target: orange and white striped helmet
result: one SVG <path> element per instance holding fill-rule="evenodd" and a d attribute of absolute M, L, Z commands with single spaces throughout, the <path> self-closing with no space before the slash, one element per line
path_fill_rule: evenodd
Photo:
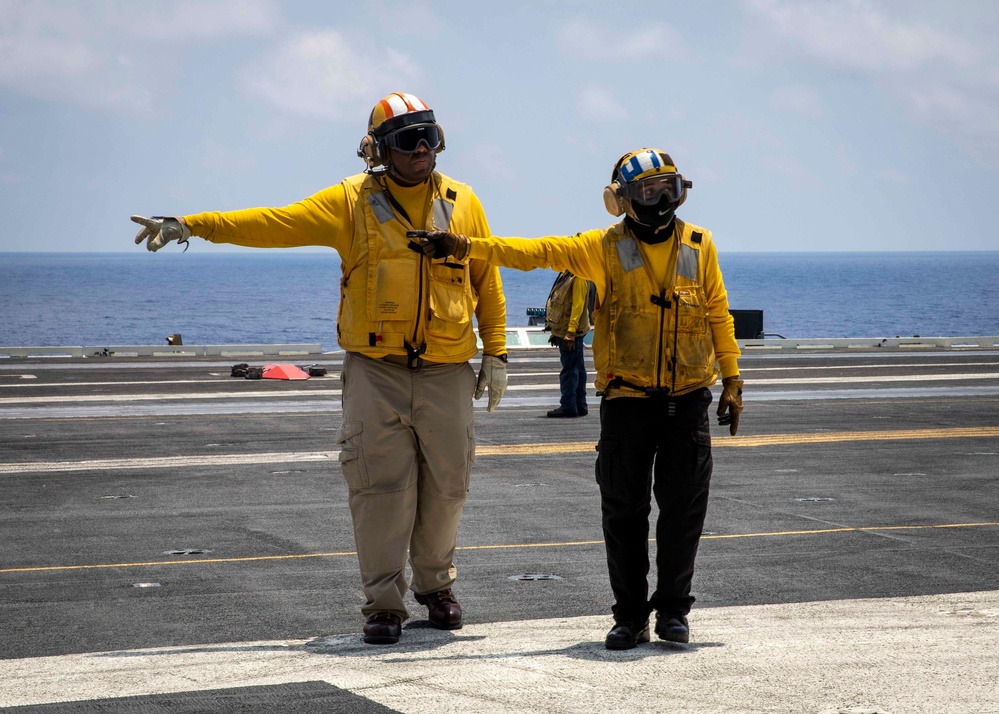
<path fill-rule="evenodd" d="M 420 99 L 412 94 L 395 92 L 380 100 L 373 108 L 369 118 L 368 131 L 375 136 L 379 137 L 408 125 L 419 123 L 436 123 L 433 111 Z"/>

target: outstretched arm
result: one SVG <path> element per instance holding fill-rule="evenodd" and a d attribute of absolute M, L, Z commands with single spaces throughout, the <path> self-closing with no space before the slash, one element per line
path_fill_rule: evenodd
<path fill-rule="evenodd" d="M 148 250 L 156 251 L 174 240 L 184 242 L 193 234 L 211 242 L 228 243 L 253 247 L 293 247 L 315 245 L 332 247 L 344 254 L 348 249 L 353 230 L 353 214 L 344 185 L 337 184 L 301 201 L 282 208 L 256 208 L 224 212 L 211 212 L 173 217 L 156 216 L 151 219 L 132 215 L 132 220 L 144 227 L 134 239 L 137 244 L 145 242 Z"/>
<path fill-rule="evenodd" d="M 440 257 L 454 255 L 486 262 L 491 265 L 528 271 L 539 268 L 550 268 L 560 272 L 567 269 L 576 275 L 596 283 L 599 300 L 603 300 L 606 281 L 606 272 L 603 256 L 603 230 L 597 229 L 569 236 L 549 236 L 531 239 L 515 237 L 471 237 L 438 231 L 410 231 L 407 235 L 420 240 L 428 254 Z"/>

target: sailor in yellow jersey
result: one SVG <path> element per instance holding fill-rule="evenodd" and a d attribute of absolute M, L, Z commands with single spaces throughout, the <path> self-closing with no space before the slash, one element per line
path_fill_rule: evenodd
<path fill-rule="evenodd" d="M 343 374 L 343 422 L 338 437 L 342 469 L 347 483 L 364 595 L 364 640 L 374 645 L 398 642 L 403 621 L 409 616 L 404 598 L 410 586 L 418 602 L 427 606 L 430 624 L 446 630 L 462 627 L 462 610 L 454 595 L 456 535 L 474 458 L 473 401 L 487 392 L 489 412 L 496 408 L 506 388 L 505 303 L 498 269 L 480 260 L 431 259 L 406 233 L 414 229 L 450 230 L 488 236 L 489 228 L 480 201 L 468 186 L 435 171 L 437 154 L 445 149 L 444 134 L 431 109 L 413 94 L 393 93 L 376 103 L 358 151 L 368 169 L 287 207 L 201 213 L 179 217 L 131 218 L 144 227 L 135 238 L 153 252 L 174 239 L 184 243 L 192 234 L 213 242 L 267 248 L 318 245 L 333 247 L 343 260 L 337 332 L 338 343 L 346 352 Z M 468 360 L 478 352 L 472 318 L 476 317 L 484 352 L 477 380 Z M 412 570 L 411 587 L 405 573 L 407 553 Z"/>
<path fill-rule="evenodd" d="M 695 598 L 690 594 L 696 554 L 706 512 L 712 461 L 707 409 L 713 397 L 709 389 L 721 373 L 724 385 L 716 414 L 735 436 L 743 403 L 734 326 L 711 232 L 675 217 L 691 185 L 678 171 L 669 154 L 648 147 L 626 154 L 615 165 L 603 198 L 608 211 L 625 219 L 609 227 L 573 235 L 532 238 L 467 237 L 454 232 L 414 231 L 430 255 L 483 261 L 524 271 L 542 267 L 568 271 L 597 285 L 593 346 L 597 391 L 602 394 L 600 409 L 601 427 L 596 465 L 615 622 L 604 643 L 608 649 L 629 649 L 649 640 L 649 615 L 657 612 L 656 632 L 662 640 L 689 642 L 688 615 Z M 652 493 L 658 503 L 656 589 L 649 598 L 649 519 Z"/>
<path fill-rule="evenodd" d="M 571 271 L 563 271 L 556 277 L 546 304 L 546 329 L 553 333 L 548 343 L 559 348 L 561 367 L 559 376 L 560 390 L 560 406 L 548 411 L 546 416 L 550 418 L 566 418 L 588 416 L 583 339 L 590 329 L 587 307 L 590 282 L 572 275 Z"/>

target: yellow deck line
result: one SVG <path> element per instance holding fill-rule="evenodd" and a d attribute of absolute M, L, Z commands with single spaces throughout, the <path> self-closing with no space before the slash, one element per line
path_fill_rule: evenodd
<path fill-rule="evenodd" d="M 949 428 L 898 430 L 773 434 L 750 436 L 713 435 L 712 448 L 731 447 L 742 447 L 868 441 L 881 441 L 986 437 L 999 437 L 999 427 L 957 427 Z M 486 445 L 480 444 L 476 446 L 476 456 L 524 455 L 543 453 L 575 453 L 595 450 L 595 442 L 569 442 L 565 443 Z"/>
<path fill-rule="evenodd" d="M 114 563 L 8 568 L 0 568 L 0 574 L 65 571 L 186 565 L 223 564 L 333 557 L 356 556 L 356 551 L 220 558 L 196 559 L 126 563 Z M 703 535 L 702 540 L 731 539 L 869 532 L 989 527 L 999 527 L 999 522 L 851 527 L 734 534 Z M 498 544 L 458 546 L 459 551 L 543 548 L 602 545 L 604 540 L 511 544 Z"/>
<path fill-rule="evenodd" d="M 122 469 L 178 468 L 196 466 L 223 466 L 331 461 L 338 457 L 339 451 L 323 452 L 277 452 L 216 455 L 195 455 L 114 459 L 100 459 L 76 461 L 0 463 L 0 475 L 51 472 L 65 472 Z M 715 435 L 712 441 L 713 448 L 729 448 L 870 441 L 883 441 L 988 437 L 999 437 L 999 427 L 956 427 L 947 428 L 904 430 L 833 432 L 739 436 Z M 583 453 L 595 453 L 595 442 L 579 442 L 506 444 L 477 444 L 476 451 L 477 457 Z"/>

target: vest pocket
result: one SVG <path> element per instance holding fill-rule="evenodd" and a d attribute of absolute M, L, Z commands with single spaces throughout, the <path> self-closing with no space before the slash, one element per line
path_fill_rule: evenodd
<path fill-rule="evenodd" d="M 690 286 L 677 289 L 677 300 L 678 320 L 677 329 L 678 333 L 698 335 L 706 335 L 708 325 L 707 312 L 702 289 L 698 286 Z"/>
<path fill-rule="evenodd" d="M 440 277 L 436 269 L 431 272 L 428 294 L 430 314 L 427 329 L 428 334 L 453 340 L 460 339 L 469 328 L 472 314 L 465 273 L 468 271 L 446 268 L 442 268 L 456 274 Z"/>
<path fill-rule="evenodd" d="M 659 316 L 651 314 L 638 307 L 630 308 L 626 307 L 611 318 L 614 322 L 611 336 L 614 361 L 612 368 L 617 375 L 629 381 L 642 381 L 652 384 L 657 357 L 656 352 L 660 327 Z"/>
<path fill-rule="evenodd" d="M 678 343 L 676 347 L 677 362 L 679 366 L 678 373 L 678 384 L 699 384 L 711 379 L 715 374 L 715 358 L 713 344 L 708 334 L 690 334 L 681 332 L 678 336 Z"/>
<path fill-rule="evenodd" d="M 362 439 L 363 423 L 359 421 L 343 422 L 336 436 L 336 440 L 340 447 L 339 459 L 344 477 L 352 491 L 359 491 L 368 488 L 369 481 L 363 456 Z"/>

